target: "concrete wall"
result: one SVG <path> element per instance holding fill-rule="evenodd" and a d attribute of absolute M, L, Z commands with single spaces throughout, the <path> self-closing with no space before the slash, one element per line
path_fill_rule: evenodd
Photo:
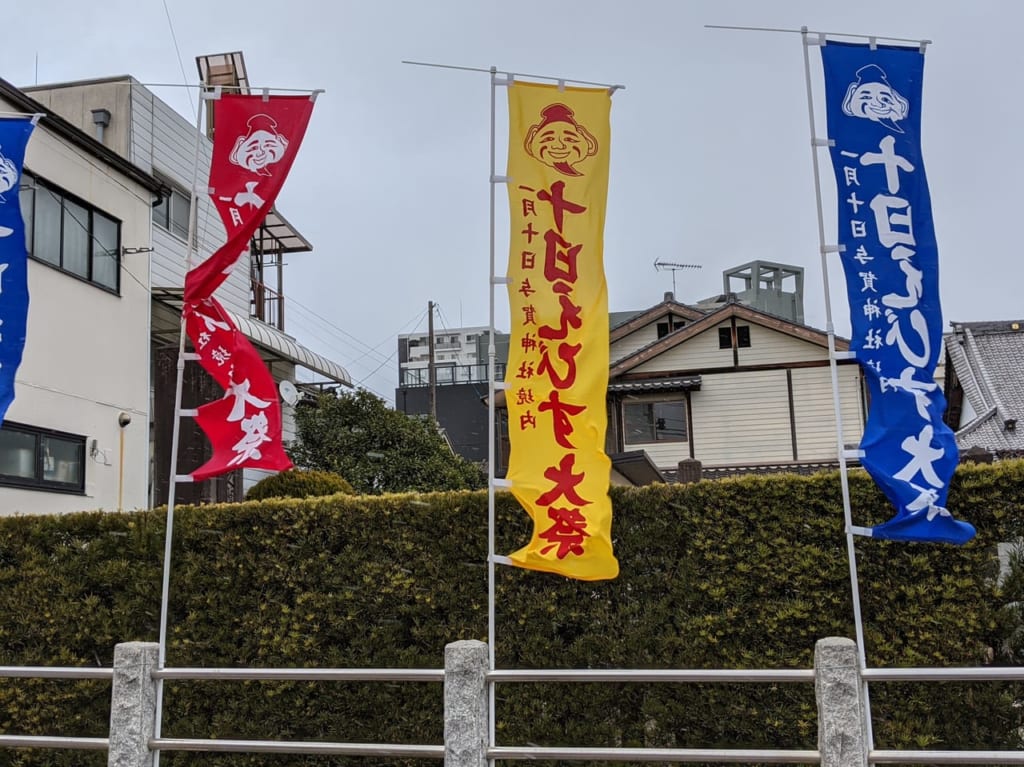
<path fill-rule="evenodd" d="M 102 144 L 128 159 L 131 131 L 130 89 L 126 81 L 102 81 L 94 83 L 87 88 L 26 88 L 25 92 L 45 106 L 60 115 L 92 137 L 98 138 L 92 114 L 92 109 L 107 109 L 110 113 L 110 124 L 103 130 Z"/>

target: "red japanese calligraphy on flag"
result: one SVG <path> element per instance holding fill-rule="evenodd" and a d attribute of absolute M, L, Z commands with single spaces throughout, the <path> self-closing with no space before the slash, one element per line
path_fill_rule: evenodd
<path fill-rule="evenodd" d="M 187 303 L 195 304 L 212 295 L 248 248 L 251 238 L 272 207 L 290 169 L 305 132 L 313 107 L 312 96 L 223 95 L 216 103 L 216 123 L 209 181 L 210 195 L 228 232 L 227 242 L 205 261 L 186 275 L 184 296 Z"/>
<path fill-rule="evenodd" d="M 186 304 L 184 314 L 187 334 L 192 341 L 201 365 L 226 391 L 222 399 L 200 406 L 196 420 L 211 442 L 214 456 L 191 474 L 193 481 L 200 481 L 241 468 L 254 468 L 276 471 L 288 469 L 292 465 L 284 451 L 281 439 L 281 411 L 274 380 L 255 348 L 236 327 L 232 319 L 217 300 L 211 297 L 197 304 Z"/>
<path fill-rule="evenodd" d="M 615 578 L 619 571 L 611 536 L 612 508 L 608 493 L 611 465 L 606 449 L 609 343 L 607 289 L 603 263 L 603 234 L 609 170 L 610 96 L 606 89 L 563 88 L 516 81 L 509 89 L 509 175 L 510 235 L 508 286 L 512 323 L 506 377 L 510 451 L 506 476 L 512 492 L 534 523 L 530 542 L 508 556 L 512 565 L 587 580 Z"/>

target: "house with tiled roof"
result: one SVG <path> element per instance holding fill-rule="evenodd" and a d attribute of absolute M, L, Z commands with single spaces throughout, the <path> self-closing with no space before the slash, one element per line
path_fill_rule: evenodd
<path fill-rule="evenodd" d="M 723 293 L 693 304 L 678 302 L 671 291 L 650 308 L 609 313 L 609 371 L 605 451 L 613 462 L 613 483 L 638 484 L 694 477 L 698 461 L 703 477 L 786 471 L 806 473 L 840 465 L 828 333 L 804 324 L 801 267 L 757 261 L 723 272 Z M 437 385 L 436 406 L 439 421 L 453 432 L 476 412 L 475 427 L 460 430 L 459 450 L 475 449 L 476 454 L 461 453 L 477 460 L 487 452 L 487 424 L 480 403 L 485 401 L 486 381 L 476 386 Z M 860 443 L 866 416 L 866 391 L 860 368 L 853 359 L 836 359 L 843 445 L 852 449 Z M 503 390 L 496 393 L 495 477 L 505 476 L 509 445 Z M 410 413 L 428 413 L 426 392 L 407 386 L 396 391 L 396 407 Z M 843 338 L 832 339 L 841 358 L 850 344 Z M 498 350 L 497 368 L 503 372 L 505 358 Z M 684 461 L 687 477 L 680 476 L 680 463 Z"/>
<path fill-rule="evenodd" d="M 977 448 L 998 455 L 1024 455 L 1024 427 L 1017 424 L 1024 419 L 1024 320 L 1013 321 L 951 322 L 951 332 L 944 336 L 946 355 L 944 391 L 948 402 L 946 422 L 955 432 L 958 445 L 963 452 Z"/>
<path fill-rule="evenodd" d="M 838 442 L 827 333 L 733 300 L 709 312 L 676 303 L 668 294 L 664 301 L 611 330 L 611 362 L 608 391 L 608 451 L 644 451 L 667 477 L 674 477 L 680 461 L 699 460 L 707 477 L 766 471 L 806 471 L 838 465 Z M 865 389 L 862 375 L 854 360 L 842 360 L 836 365 L 844 445 L 858 445 L 866 416 Z M 836 351 L 847 351 L 848 341 L 835 338 Z"/>

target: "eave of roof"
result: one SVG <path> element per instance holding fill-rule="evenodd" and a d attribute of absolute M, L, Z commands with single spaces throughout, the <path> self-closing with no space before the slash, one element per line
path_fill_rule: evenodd
<path fill-rule="evenodd" d="M 625 452 L 609 454 L 613 468 L 636 486 L 641 486 L 656 483 L 663 483 L 667 481 L 664 476 L 644 450 L 638 450 Z"/>
<path fill-rule="evenodd" d="M 990 450 L 1024 450 L 1024 427 L 1019 432 L 1016 428 L 1008 431 L 1004 420 L 994 407 L 954 433 L 959 449 L 967 449 L 977 446 Z"/>
<path fill-rule="evenodd" d="M 152 192 L 161 193 L 165 186 L 157 179 L 90 136 L 50 109 L 41 104 L 7 81 L 0 78 L 0 98 L 23 110 L 27 113 L 44 115 L 43 126 L 51 132 L 92 155 Z"/>
<path fill-rule="evenodd" d="M 608 392 L 620 392 L 641 391 L 645 392 L 660 391 L 673 391 L 696 390 L 701 389 L 702 379 L 700 375 L 689 375 L 655 379 L 616 381 L 610 381 L 608 385 Z"/>
<path fill-rule="evenodd" d="M 354 386 L 349 373 L 341 366 L 327 358 L 312 351 L 278 329 L 253 318 L 244 317 L 230 310 L 226 310 L 243 334 L 257 346 L 269 352 L 276 357 L 293 363 L 324 376 L 332 381 L 350 387 Z M 172 313 L 180 313 L 182 304 L 181 289 L 155 288 L 153 292 L 153 299 Z M 163 320 L 158 328 L 155 313 L 153 335 L 178 339 L 178 327 L 172 328 Z"/>
<path fill-rule="evenodd" d="M 674 301 L 664 301 L 648 309 L 636 314 L 625 322 L 611 329 L 610 334 L 610 342 L 614 342 L 659 319 L 670 314 L 677 314 L 690 320 L 695 321 L 705 316 L 704 312 Z"/>
<path fill-rule="evenodd" d="M 268 213 L 254 237 L 257 246 L 265 253 L 293 253 L 309 252 L 313 250 L 312 244 L 274 207 Z M 260 236 L 270 237 L 271 243 L 266 243 Z"/>
<path fill-rule="evenodd" d="M 724 320 L 736 317 L 811 343 L 828 348 L 828 333 L 804 325 L 800 325 L 775 315 L 769 314 L 740 303 L 730 303 L 713 312 L 707 314 L 685 327 L 677 330 L 640 349 L 619 361 L 611 368 L 610 377 L 616 377 L 686 341 L 714 327 Z M 849 348 L 848 340 L 835 337 L 836 350 L 844 351 Z"/>
<path fill-rule="evenodd" d="M 353 386 L 351 378 L 346 370 L 336 363 L 310 350 L 293 339 L 267 324 L 227 311 L 241 332 L 254 343 L 277 353 L 286 359 L 307 369 L 320 374 L 335 382 L 348 386 Z"/>
<path fill-rule="evenodd" d="M 948 359 L 963 390 L 964 396 L 978 416 L 969 423 L 963 425 L 956 435 L 960 444 L 969 447 L 974 445 L 960 440 L 975 439 L 985 432 L 988 440 L 983 446 L 990 449 L 1017 449 L 1024 445 L 1024 429 L 1020 432 L 1006 426 L 1024 420 L 1024 321 L 951 322 L 952 332 L 944 337 Z"/>

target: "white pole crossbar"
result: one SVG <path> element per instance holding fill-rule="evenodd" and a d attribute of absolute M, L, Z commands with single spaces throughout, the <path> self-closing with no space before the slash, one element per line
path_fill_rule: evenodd
<path fill-rule="evenodd" d="M 877 35 L 868 35 L 848 33 L 829 32 L 808 30 L 805 26 L 798 29 L 740 26 L 706 24 L 704 28 L 713 29 L 786 33 L 792 33 L 804 35 L 838 37 L 867 40 L 873 44 L 878 41 L 903 42 L 915 43 L 923 48 L 933 42 L 929 39 L 921 39 L 890 37 Z"/>
<path fill-rule="evenodd" d="M 324 93 L 325 89 L 261 87 L 246 85 L 218 85 L 214 87 L 227 91 L 244 90 L 254 93 L 273 92 L 292 93 L 307 93 L 313 96 Z M 207 85 L 203 83 L 139 83 L 138 85 L 148 88 L 186 88 L 200 90 L 205 90 L 214 86 Z"/>
<path fill-rule="evenodd" d="M 527 78 L 537 80 L 543 80 L 563 84 L 573 84 L 606 88 L 613 92 L 617 90 L 624 90 L 626 86 L 619 84 L 612 84 L 561 77 L 538 75 L 498 70 L 494 67 L 488 68 L 481 68 L 405 60 L 401 60 L 403 64 L 455 70 L 489 73 L 493 76 L 499 74 L 507 78 Z"/>
<path fill-rule="evenodd" d="M 40 119 L 46 116 L 44 113 L 32 112 L 0 111 L 0 118 L 5 118 L 9 117 L 18 118 L 31 117 L 33 125 L 37 124 Z"/>

